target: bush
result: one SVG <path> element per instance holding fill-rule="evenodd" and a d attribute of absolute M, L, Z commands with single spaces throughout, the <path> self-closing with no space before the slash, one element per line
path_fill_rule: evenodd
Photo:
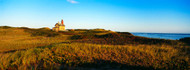
<path fill-rule="evenodd" d="M 114 33 L 108 33 L 110 34 L 100 35 L 96 35 L 97 38 L 116 38 L 120 37 L 120 34 Z"/>
<path fill-rule="evenodd" d="M 47 27 L 44 27 L 39 29 L 46 30 L 51 30 L 51 29 Z"/>
<path fill-rule="evenodd" d="M 74 35 L 70 38 L 73 40 L 82 39 L 82 36 L 80 35 Z"/>
<path fill-rule="evenodd" d="M 0 26 L 0 28 L 5 29 L 11 28 L 13 27 L 7 26 Z"/>
<path fill-rule="evenodd" d="M 52 30 L 42 29 L 27 29 L 24 31 L 31 33 L 31 36 L 40 36 L 53 37 L 60 35 L 59 33 L 51 31 Z"/>
<path fill-rule="evenodd" d="M 19 27 L 22 29 L 30 29 L 27 27 Z"/>
<path fill-rule="evenodd" d="M 132 36 L 134 35 L 128 32 L 116 32 L 122 35 L 132 35 Z"/>
<path fill-rule="evenodd" d="M 182 38 L 178 41 L 181 41 L 188 44 L 189 46 L 190 44 L 190 37 L 184 37 L 186 38 Z"/>

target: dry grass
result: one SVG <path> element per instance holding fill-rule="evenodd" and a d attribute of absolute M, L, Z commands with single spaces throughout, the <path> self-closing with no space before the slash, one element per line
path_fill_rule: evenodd
<path fill-rule="evenodd" d="M 133 36 L 128 33 L 119 33 L 103 30 L 102 29 L 86 30 L 87 29 L 67 32 L 62 32 L 56 33 L 49 30 L 39 29 L 18 28 L 4 27 L 0 27 L 0 67 L 1 70 L 12 70 L 45 69 L 102 69 L 128 69 L 132 70 L 137 69 L 165 69 L 174 70 L 172 69 L 183 70 L 188 69 L 189 63 L 190 63 L 189 58 L 189 46 L 177 41 L 154 39 L 139 37 Z"/>
<path fill-rule="evenodd" d="M 67 38 L 67 36 L 52 37 L 38 36 L 31 36 L 32 34 L 25 31 L 25 29 L 15 28 L 10 28 L 8 29 L 0 29 L 0 52 L 4 52 L 13 50 L 17 50 L 30 48 L 44 46 L 49 45 L 53 43 L 57 43 L 65 41 Z"/>
<path fill-rule="evenodd" d="M 67 68 L 68 67 L 79 69 L 81 69 L 77 67 L 86 67 L 104 69 L 104 67 L 120 69 L 122 68 L 126 69 L 130 68 L 131 69 L 170 69 L 170 70 L 175 69 L 187 69 L 187 63 L 189 59 L 188 55 L 181 54 L 181 51 L 171 46 L 165 45 L 160 46 L 154 45 L 149 46 L 147 45 L 140 45 L 136 46 L 130 45 L 119 45 L 115 46 L 111 45 L 98 45 L 94 44 L 78 43 L 72 43 L 70 44 L 59 44 L 48 46 L 41 48 L 27 49 L 29 50 L 23 51 L 18 51 L 13 53 L 1 54 L 0 55 L 0 68 L 3 69 L 34 69 L 51 69 L 49 68 L 55 69 L 59 69 L 63 67 Z"/>

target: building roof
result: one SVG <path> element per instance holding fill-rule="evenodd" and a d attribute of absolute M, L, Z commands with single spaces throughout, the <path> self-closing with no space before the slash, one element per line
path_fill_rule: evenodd
<path fill-rule="evenodd" d="M 61 26 L 65 26 L 63 23 L 63 25 L 59 23 L 56 23 L 55 26 L 57 25 Z"/>

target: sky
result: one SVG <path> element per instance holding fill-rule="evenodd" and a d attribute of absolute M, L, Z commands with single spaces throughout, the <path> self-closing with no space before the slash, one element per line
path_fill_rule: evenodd
<path fill-rule="evenodd" d="M 166 33 L 190 33 L 190 0 L 0 0 L 0 26 L 26 27 L 35 28 L 47 27 L 51 28 L 54 27 L 55 23 L 56 23 L 62 19 L 63 19 L 66 26 L 66 29 L 88 29 L 101 28 L 114 31 L 127 32 L 143 32 Z"/>

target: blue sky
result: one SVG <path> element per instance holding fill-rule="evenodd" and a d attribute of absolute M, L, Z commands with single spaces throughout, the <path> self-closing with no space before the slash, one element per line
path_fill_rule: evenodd
<path fill-rule="evenodd" d="M 65 23 L 67 29 L 87 29 L 102 28 L 111 30 L 115 31 L 138 32 L 147 32 L 170 33 L 190 33 L 190 0 L 0 0 L 0 26 L 5 26 L 3 25 L 18 27 L 26 27 L 35 28 L 48 27 L 52 28 L 56 22 L 61 21 L 61 19 L 63 19 Z"/>

